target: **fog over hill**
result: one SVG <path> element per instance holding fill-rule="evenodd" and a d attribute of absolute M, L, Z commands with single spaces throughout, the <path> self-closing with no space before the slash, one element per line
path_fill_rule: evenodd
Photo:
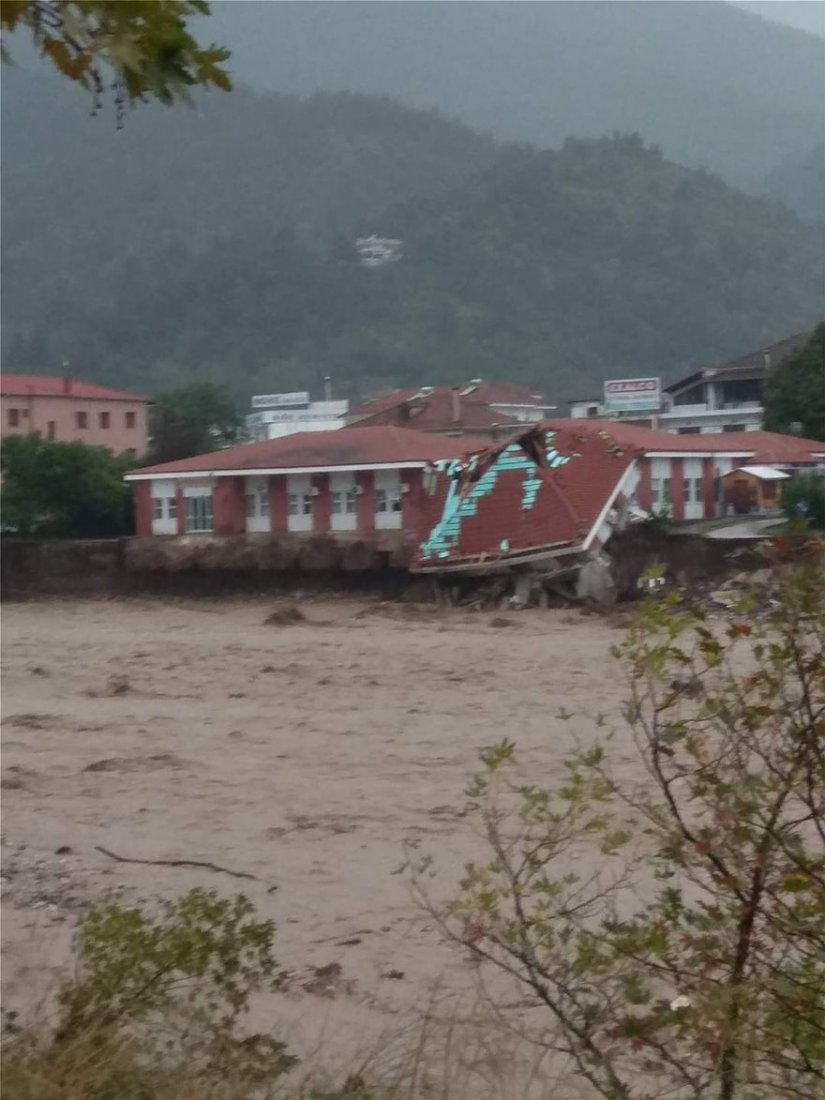
<path fill-rule="evenodd" d="M 813 325 L 822 309 L 825 246 L 816 195 L 821 188 L 819 40 L 720 3 L 407 4 L 399 3 L 222 4 L 200 34 L 236 47 L 235 68 L 250 80 L 294 89 L 201 94 L 193 110 L 141 106 L 118 132 L 110 105 L 90 119 L 88 99 L 10 41 L 16 64 L 2 74 L 3 350 L 7 368 L 54 372 L 67 359 L 82 376 L 152 390 L 195 378 L 224 380 L 241 400 L 258 390 L 316 388 L 331 373 L 340 391 L 356 395 L 391 384 L 448 381 L 476 375 L 531 381 L 560 401 L 619 373 L 672 374 L 703 361 L 737 354 Z M 354 239 L 373 233 L 403 240 L 403 260 L 375 271 L 359 265 Z M 689 164 L 711 164 L 729 178 L 740 174 L 770 198 L 759 198 Z M 366 85 L 397 98 L 338 89 Z M 617 127 L 630 133 L 587 137 Z M 439 105 L 419 110 L 398 100 Z M 267 68 L 255 70 L 253 45 Z M 500 136 L 474 131 L 462 117 Z M 544 150 L 517 138 L 558 146 Z"/>

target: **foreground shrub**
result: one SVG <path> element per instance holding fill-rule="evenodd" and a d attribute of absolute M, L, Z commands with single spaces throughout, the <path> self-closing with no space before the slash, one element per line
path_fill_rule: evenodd
<path fill-rule="evenodd" d="M 272 953 L 273 922 L 256 920 L 251 902 L 242 895 L 227 899 L 196 888 L 173 902 L 164 902 L 154 914 L 104 898 L 80 919 L 76 940 L 77 974 L 59 990 L 57 1025 L 47 1036 L 19 1032 L 6 1038 L 4 1048 L 4 1088 L 10 1097 L 64 1100 L 78 1096 L 95 1100 L 159 1100 L 166 1097 L 201 1094 L 206 1097 L 266 1095 L 268 1090 L 295 1062 L 281 1042 L 267 1035 L 242 1033 L 241 1026 L 253 992 L 279 987 L 282 980 Z"/>
<path fill-rule="evenodd" d="M 562 777 L 549 787 L 519 783 L 515 746 L 506 741 L 483 754 L 484 770 L 469 790 L 469 812 L 481 826 L 490 850 L 489 859 L 469 866 L 445 927 L 478 958 L 515 978 L 548 1017 L 536 1040 L 569 1055 L 596 1092 L 609 1100 L 705 1097 L 721 1100 L 771 1100 L 825 1096 L 825 589 L 820 564 L 798 570 L 783 586 L 780 605 L 759 623 L 743 618 L 720 630 L 672 594 L 645 601 L 637 625 L 617 652 L 630 669 L 631 689 L 626 715 L 647 778 L 639 783 L 620 775 L 611 754 L 611 735 L 568 761 Z"/>

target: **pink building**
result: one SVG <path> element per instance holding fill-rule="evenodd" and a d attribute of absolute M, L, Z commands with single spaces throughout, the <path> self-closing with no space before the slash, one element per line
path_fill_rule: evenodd
<path fill-rule="evenodd" d="M 51 440 L 83 442 L 92 445 L 104 446 L 114 453 L 128 453 L 138 457 L 145 453 L 147 446 L 147 408 L 150 398 L 131 393 L 63 377 L 3 373 L 0 377 L 0 395 L 2 399 L 2 437 L 34 433 Z"/>

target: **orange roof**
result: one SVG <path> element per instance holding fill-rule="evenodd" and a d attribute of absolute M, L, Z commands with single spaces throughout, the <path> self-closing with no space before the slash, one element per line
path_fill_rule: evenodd
<path fill-rule="evenodd" d="M 454 568 L 475 561 L 503 561 L 526 553 L 564 547 L 573 550 L 583 546 L 634 461 L 643 454 L 643 447 L 619 444 L 606 433 L 578 432 L 569 420 L 559 429 L 549 422 L 523 430 L 514 440 L 484 449 L 445 469 L 439 476 L 435 494 L 424 498 L 420 547 L 413 564 L 414 569 Z"/>
<path fill-rule="evenodd" d="M 351 419 L 357 417 L 359 423 L 375 419 L 386 423 L 388 414 L 398 411 L 405 405 L 409 406 L 409 418 L 418 426 L 447 426 L 453 422 L 454 390 L 459 393 L 460 417 L 457 427 L 488 427 L 511 422 L 506 412 L 495 412 L 490 405 L 531 405 L 542 409 L 551 407 L 544 396 L 525 386 L 515 383 L 478 380 L 455 386 L 445 385 L 433 387 L 401 388 L 382 395 L 351 410 L 348 415 Z"/>
<path fill-rule="evenodd" d="M 95 400 L 113 400 L 150 403 L 151 398 L 133 393 L 65 377 L 20 374 L 3 372 L 0 376 L 0 394 L 4 397 L 18 396 L 53 397 L 65 397 Z"/>
<path fill-rule="evenodd" d="M 256 470 L 331 469 L 338 467 L 368 468 L 374 466 L 401 464 L 424 464 L 438 459 L 458 457 L 481 444 L 475 439 L 446 437 L 393 426 L 365 427 L 358 426 L 334 430 L 296 433 L 272 440 L 239 445 L 207 454 L 133 470 L 130 475 L 168 475 L 203 472 Z"/>

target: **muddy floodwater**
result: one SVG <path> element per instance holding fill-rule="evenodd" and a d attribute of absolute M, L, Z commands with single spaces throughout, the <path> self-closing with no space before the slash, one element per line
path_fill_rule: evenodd
<path fill-rule="evenodd" d="M 178 893 L 196 885 L 227 892 L 244 891 L 277 923 L 278 960 L 291 972 L 288 988 L 256 1007 L 257 1021 L 287 1034 L 299 1050 L 366 1045 L 473 980 L 473 966 L 461 951 L 444 943 L 428 914 L 415 902 L 405 864 L 413 856 L 432 856 L 437 873 L 427 881 L 435 901 L 445 897 L 480 844 L 462 811 L 464 789 L 482 747 L 508 735 L 534 781 L 552 777 L 570 745 L 592 738 L 598 711 L 616 720 L 625 691 L 623 672 L 608 650 L 623 636 L 617 624 L 575 611 L 548 610 L 496 615 L 327 598 L 301 604 L 306 621 L 266 623 L 274 602 L 52 601 L 9 604 L 3 610 L 4 985 L 6 1010 L 46 1011 L 49 989 L 66 969 L 73 921 L 92 896 L 116 888 L 130 901 Z M 98 848 L 125 859 L 205 862 L 221 868 L 121 863 Z M 616 751 L 630 763 L 629 737 L 620 733 Z M 558 718 L 560 709 L 576 713 L 568 722 Z"/>

